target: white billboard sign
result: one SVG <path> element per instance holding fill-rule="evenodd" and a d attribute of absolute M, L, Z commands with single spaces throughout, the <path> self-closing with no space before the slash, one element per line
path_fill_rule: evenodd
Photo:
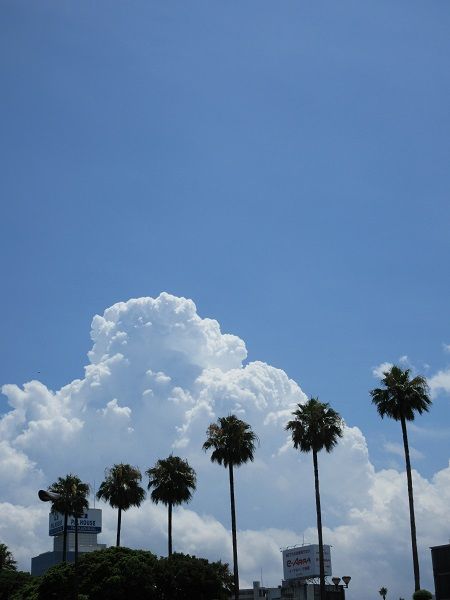
<path fill-rule="evenodd" d="M 100 533 L 102 526 L 102 513 L 101 509 L 97 509 L 89 508 L 78 520 L 78 533 Z M 64 527 L 64 514 L 50 512 L 49 517 L 49 535 L 54 536 L 62 534 Z M 67 525 L 67 532 L 75 532 L 75 518 L 69 515 Z"/>
<path fill-rule="evenodd" d="M 284 580 L 314 577 L 319 577 L 320 573 L 319 556 L 319 544 L 306 545 L 283 550 L 283 568 Z M 324 568 L 326 576 L 332 574 L 331 567 L 330 545 L 323 545 L 324 555 Z"/>

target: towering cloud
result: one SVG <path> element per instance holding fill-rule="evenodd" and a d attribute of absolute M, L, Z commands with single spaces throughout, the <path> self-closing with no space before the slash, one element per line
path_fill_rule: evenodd
<path fill-rule="evenodd" d="M 37 502 L 36 490 L 53 482 L 58 476 L 73 472 L 92 484 L 101 481 L 105 467 L 120 461 L 137 465 L 144 470 L 172 452 L 187 458 L 198 473 L 198 488 L 191 506 L 177 510 L 174 516 L 174 547 L 178 550 L 231 561 L 227 480 L 225 470 L 211 463 L 202 450 L 207 425 L 219 416 L 234 413 L 251 424 L 260 439 L 255 462 L 237 471 L 237 490 L 241 581 L 248 583 L 258 578 L 262 567 L 265 583 L 278 585 L 282 575 L 279 547 L 316 539 L 311 457 L 299 454 L 291 448 L 284 426 L 295 404 L 305 402 L 304 392 L 285 372 L 262 362 L 247 362 L 246 344 L 237 336 L 222 333 L 216 320 L 200 318 L 192 301 L 163 293 L 157 298 L 139 298 L 116 304 L 93 318 L 91 335 L 93 343 L 84 377 L 54 391 L 37 381 L 2 387 L 11 408 L 0 420 L 0 474 L 2 482 L 0 538 L 10 545 L 22 568 L 29 568 L 30 555 L 48 549 L 46 506 Z M 409 539 L 404 474 L 393 470 L 376 471 L 370 461 L 365 439 L 359 428 L 347 426 L 343 440 L 332 454 L 320 458 L 326 541 L 333 544 L 333 562 L 339 575 L 350 573 L 355 597 L 386 584 L 392 597 L 409 594 L 411 586 Z M 417 498 L 417 518 L 424 570 L 424 585 L 432 586 L 427 547 L 442 541 L 442 524 L 450 520 L 450 466 L 429 481 L 414 472 Z M 131 510 L 123 518 L 123 544 L 165 553 L 165 510 L 146 501 L 141 509 Z M 103 540 L 113 544 L 115 522 L 113 513 L 105 506 Z M 347 477 L 340 475 L 344 464 Z"/>

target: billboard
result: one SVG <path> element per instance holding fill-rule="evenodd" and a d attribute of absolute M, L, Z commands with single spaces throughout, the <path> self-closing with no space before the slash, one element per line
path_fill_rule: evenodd
<path fill-rule="evenodd" d="M 89 508 L 78 520 L 78 533 L 100 533 L 102 526 L 102 513 L 101 509 L 97 509 Z M 49 517 L 49 535 L 54 536 L 62 534 L 64 527 L 64 514 L 50 512 Z M 68 516 L 67 531 L 70 532 L 75 532 L 75 518 L 72 516 Z"/>
<path fill-rule="evenodd" d="M 282 551 L 283 563 L 283 568 L 284 580 L 302 578 L 319 577 L 320 573 L 319 558 L 319 544 L 311 544 L 287 549 Z M 331 558 L 329 545 L 323 545 L 324 555 L 324 563 L 325 575 L 331 575 Z"/>

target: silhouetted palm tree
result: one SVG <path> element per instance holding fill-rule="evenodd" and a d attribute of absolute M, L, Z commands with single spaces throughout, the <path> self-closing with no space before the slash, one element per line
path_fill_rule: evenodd
<path fill-rule="evenodd" d="M 11 552 L 8 548 L 6 544 L 0 543 L 0 571 L 5 570 L 12 571 L 16 571 L 16 562 Z"/>
<path fill-rule="evenodd" d="M 288 422 L 285 428 L 291 431 L 292 439 L 295 448 L 307 453 L 312 451 L 314 471 L 317 521 L 319 548 L 320 590 L 321 600 L 325 600 L 325 580 L 321 513 L 320 496 L 317 453 L 324 448 L 328 453 L 333 449 L 342 433 L 343 429 L 343 423 L 339 414 L 326 403 L 322 403 L 316 398 L 312 398 L 303 405 L 299 404 L 297 410 L 292 413 L 295 419 Z"/>
<path fill-rule="evenodd" d="M 139 485 L 142 477 L 139 469 L 128 464 L 119 463 L 114 465 L 105 471 L 105 480 L 102 482 L 96 495 L 98 499 L 102 499 L 109 503 L 111 507 L 118 508 L 116 546 L 120 546 L 121 523 L 122 511 L 126 511 L 132 506 L 140 506 L 145 497 L 145 490 Z"/>
<path fill-rule="evenodd" d="M 88 503 L 89 485 L 82 482 L 78 476 L 69 473 L 66 477 L 61 477 L 48 488 L 48 491 L 60 496 L 56 499 L 52 500 L 52 512 L 64 515 L 63 538 L 63 562 L 66 562 L 67 556 L 67 531 L 68 517 L 73 516 L 75 520 L 75 561 L 77 561 L 78 555 L 78 518 L 88 507 Z"/>
<path fill-rule="evenodd" d="M 234 483 L 234 473 L 233 469 L 249 461 L 253 461 L 254 455 L 255 443 L 259 440 L 248 424 L 232 415 L 218 419 L 217 423 L 210 424 L 207 431 L 207 439 L 203 446 L 204 451 L 212 449 L 211 460 L 229 469 L 230 500 L 231 510 L 233 557 L 234 579 L 234 590 L 235 600 L 239 598 L 239 584 L 236 527 Z"/>
<path fill-rule="evenodd" d="M 406 468 L 408 496 L 409 502 L 411 537 L 415 586 L 415 591 L 420 590 L 420 576 L 417 546 L 412 477 L 406 421 L 414 421 L 416 411 L 420 414 L 428 411 L 431 401 L 428 395 L 428 387 L 425 377 L 417 376 L 410 380 L 410 369 L 403 370 L 394 364 L 390 370 L 383 373 L 384 377 L 381 381 L 384 387 L 371 390 L 372 402 L 376 405 L 379 415 L 383 418 L 385 416 L 401 422 Z"/>
<path fill-rule="evenodd" d="M 381 587 L 379 591 L 380 596 L 382 596 L 383 600 L 386 600 L 386 597 L 388 590 L 386 587 Z"/>
<path fill-rule="evenodd" d="M 146 473 L 149 478 L 148 489 L 153 488 L 151 495 L 151 500 L 157 504 L 161 502 L 168 507 L 168 555 L 172 556 L 172 509 L 174 505 L 179 505 L 190 500 L 196 487 L 196 475 L 194 469 L 190 466 L 186 460 L 182 460 L 180 457 L 171 455 L 167 458 L 158 460 L 154 467 L 147 470 Z"/>

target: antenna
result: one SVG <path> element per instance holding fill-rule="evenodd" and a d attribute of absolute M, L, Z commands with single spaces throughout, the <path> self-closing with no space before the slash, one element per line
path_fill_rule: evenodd
<path fill-rule="evenodd" d="M 263 570 L 261 566 L 261 587 L 265 587 L 263 585 Z"/>
<path fill-rule="evenodd" d="M 93 504 L 94 504 L 93 508 L 95 509 L 95 503 L 96 499 L 95 490 L 95 481 L 94 479 L 93 492 Z"/>

